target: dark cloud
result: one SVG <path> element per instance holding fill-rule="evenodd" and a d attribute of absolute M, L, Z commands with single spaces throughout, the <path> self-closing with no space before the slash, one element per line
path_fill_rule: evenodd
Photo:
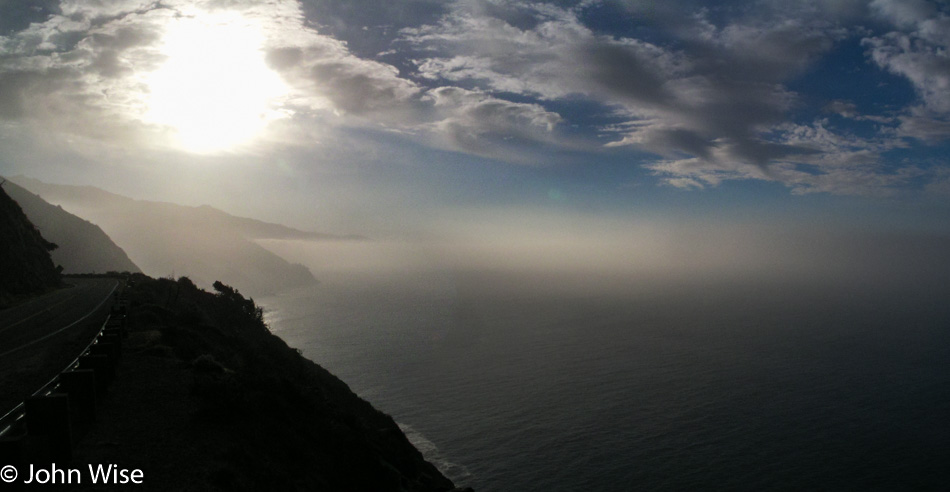
<path fill-rule="evenodd" d="M 666 129 L 657 128 L 648 130 L 646 134 L 642 136 L 641 145 L 646 149 L 656 153 L 671 156 L 671 150 L 681 150 L 690 155 L 694 155 L 709 160 L 716 145 L 707 138 L 692 131 L 680 128 Z"/>
<path fill-rule="evenodd" d="M 628 100 L 636 104 L 667 106 L 673 103 L 675 96 L 665 86 L 666 80 L 652 61 L 634 48 L 611 43 L 597 42 L 591 42 L 580 45 L 575 55 L 578 63 L 578 70 L 586 72 L 585 76 L 590 78 L 590 82 L 599 86 L 604 94 L 612 94 L 616 97 Z"/>
<path fill-rule="evenodd" d="M 675 186 L 698 187 L 717 184 L 725 179 L 764 179 L 782 182 L 797 192 L 826 191 L 875 194 L 908 181 L 908 173 L 886 173 L 873 155 L 901 145 L 892 126 L 886 126 L 875 139 L 856 139 L 838 134 L 821 120 L 799 126 L 794 134 L 781 129 L 801 99 L 785 85 L 834 49 L 838 42 L 864 30 L 860 27 L 841 27 L 865 18 L 869 11 L 867 3 L 845 0 L 830 2 L 722 2 L 710 7 L 704 2 L 621 2 L 631 13 L 631 22 L 663 26 L 666 37 L 654 37 L 655 41 L 596 33 L 581 20 L 586 9 L 597 9 L 600 2 L 576 3 L 484 1 L 460 2 L 436 23 L 404 31 L 404 40 L 420 54 L 416 61 L 420 76 L 434 84 L 455 83 L 503 94 L 513 93 L 546 101 L 582 96 L 600 102 L 627 121 L 604 130 L 619 137 L 608 145 L 615 147 L 630 145 L 668 158 L 648 167 Z M 934 101 L 950 93 L 935 89 L 942 86 L 943 61 L 932 60 L 917 67 L 934 90 L 921 90 Z M 852 119 L 890 125 L 896 123 L 892 116 L 858 114 L 855 106 L 839 100 L 826 109 Z M 904 119 L 902 135 L 914 130 L 930 139 L 942 132 L 941 120 Z M 924 8 L 905 15 L 929 43 L 940 36 Z M 947 50 L 930 50 L 943 57 Z"/>

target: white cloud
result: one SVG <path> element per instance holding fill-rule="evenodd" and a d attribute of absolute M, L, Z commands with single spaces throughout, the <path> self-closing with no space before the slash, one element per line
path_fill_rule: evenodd
<path fill-rule="evenodd" d="M 602 2 L 588 1 L 565 7 L 558 3 L 472 0 L 439 3 L 423 0 L 371 14 L 366 6 L 350 7 L 335 0 L 302 4 L 292 0 L 64 1 L 59 14 L 0 39 L 0 118 L 88 138 L 146 146 L 166 141 L 168 129 L 146 121 L 149 88 L 142 76 L 165 63 L 160 44 L 165 27 L 176 17 L 197 15 L 203 11 L 236 11 L 257 24 L 264 34 L 266 62 L 290 88 L 269 109 L 286 120 L 273 124 L 275 141 L 308 143 L 323 129 L 370 128 L 400 134 L 432 146 L 516 162 L 531 161 L 526 155 L 539 146 L 565 147 L 558 129 L 571 123 L 553 109 L 566 100 L 593 102 L 604 112 L 600 136 L 613 148 L 632 147 L 658 156 L 646 167 L 667 184 L 687 189 L 715 186 L 726 180 L 751 179 L 779 182 L 799 193 L 819 191 L 880 195 L 907 183 L 913 173 L 884 167 L 879 154 L 903 145 L 902 136 L 935 143 L 950 137 L 950 58 L 950 17 L 927 2 L 887 0 L 794 3 L 766 0 L 733 16 L 691 2 L 649 6 L 654 2 L 626 2 L 639 15 L 650 12 L 669 38 L 640 38 L 599 32 L 584 23 L 586 9 L 600 8 Z M 788 124 L 787 117 L 803 101 L 785 85 L 858 28 L 843 29 L 839 20 L 856 18 L 868 11 L 893 25 L 893 31 L 864 39 L 871 61 L 910 80 L 920 96 L 919 106 L 884 114 L 862 114 L 851 101 L 832 100 L 824 110 L 850 120 L 876 122 L 878 136 L 858 138 L 820 119 L 808 124 Z M 362 18 L 376 20 L 357 29 L 374 37 L 358 50 L 329 32 L 352 34 Z M 313 12 L 349 13 L 344 27 L 336 17 L 313 18 Z"/>
<path fill-rule="evenodd" d="M 531 29 L 523 29 L 476 9 L 462 9 L 446 16 L 438 24 L 404 30 L 405 40 L 416 46 L 432 50 L 436 54 L 417 61 L 420 76 L 430 79 L 456 82 L 477 81 L 485 89 L 531 95 L 544 99 L 554 99 L 576 94 L 599 97 L 605 95 L 642 106 L 650 106 L 669 96 L 663 86 L 679 69 L 678 55 L 652 44 L 628 38 L 620 39 L 597 35 L 581 23 L 573 12 L 539 4 L 532 4 L 523 8 L 538 21 Z"/>
<path fill-rule="evenodd" d="M 877 1 L 870 5 L 854 1 L 800 3 L 766 2 L 742 16 L 714 21 L 709 11 L 697 7 L 685 16 L 683 6 L 667 8 L 628 2 L 628 6 L 640 15 L 650 13 L 679 37 L 679 43 L 662 45 L 638 39 L 598 34 L 580 21 L 583 8 L 597 8 L 598 2 L 567 8 L 539 2 L 480 1 L 458 2 L 436 23 L 403 31 L 403 40 L 418 51 L 414 61 L 420 77 L 432 84 L 451 83 L 503 95 L 513 94 L 546 102 L 581 97 L 600 102 L 620 121 L 603 126 L 601 135 L 614 136 L 608 147 L 631 146 L 662 156 L 646 167 L 668 184 L 683 188 L 701 188 L 734 179 L 756 179 L 780 182 L 796 193 L 824 192 L 879 195 L 893 193 L 920 174 L 912 167 L 892 169 L 882 165 L 880 153 L 908 145 L 899 138 L 908 136 L 932 142 L 944 137 L 948 129 L 943 107 L 950 104 L 950 86 L 945 41 L 950 32 L 945 16 L 923 2 Z M 832 101 L 825 110 L 852 120 L 876 123 L 878 135 L 862 138 L 834 129 L 821 119 L 805 126 L 786 123 L 789 111 L 799 103 L 797 95 L 786 88 L 784 82 L 799 75 L 846 37 L 866 31 L 862 28 L 847 28 L 839 21 L 858 19 L 870 10 L 907 30 L 865 40 L 878 64 L 912 79 L 927 107 L 890 114 L 861 114 L 851 101 Z"/>
<path fill-rule="evenodd" d="M 907 27 L 911 27 L 923 21 L 925 21 L 936 13 L 934 6 L 925 0 L 875 0 L 870 3 L 870 8 L 879 15 L 901 26 Z"/>
<path fill-rule="evenodd" d="M 774 140 L 785 148 L 797 150 L 775 159 L 767 166 L 756 166 L 733 159 L 730 151 L 717 149 L 704 159 L 695 158 L 663 161 L 646 166 L 664 182 L 673 186 L 702 188 L 719 185 L 722 181 L 753 179 L 780 183 L 796 194 L 827 193 L 850 195 L 887 196 L 898 194 L 913 179 L 926 174 L 914 165 L 888 169 L 880 156 L 882 152 L 904 146 L 904 142 L 894 136 L 882 136 L 871 140 L 837 132 L 827 127 L 827 120 L 817 120 L 810 125 L 788 124 L 778 125 L 774 132 Z"/>
<path fill-rule="evenodd" d="M 235 12 L 263 32 L 263 49 L 268 65 L 281 76 L 291 90 L 273 101 L 273 114 L 295 115 L 294 123 L 322 127 L 329 125 L 370 127 L 415 134 L 457 150 L 485 154 L 490 143 L 485 138 L 503 137 L 531 141 L 545 140 L 560 117 L 533 104 L 513 103 L 470 91 L 430 90 L 402 76 L 394 65 L 353 55 L 346 43 L 315 31 L 298 2 L 287 0 L 263 3 L 254 1 L 201 1 L 169 0 L 161 3 L 129 0 L 125 1 L 66 2 L 60 7 L 64 15 L 57 15 L 0 40 L 0 117 L 88 138 L 139 145 L 158 145 L 171 141 L 167 129 L 147 122 L 149 90 L 146 75 L 162 66 L 168 56 L 161 47 L 165 30 L 182 18 L 200 18 L 214 12 Z M 242 84 L 239 78 L 225 83 Z"/>
<path fill-rule="evenodd" d="M 943 12 L 939 12 L 930 4 L 921 0 L 877 0 L 870 6 L 879 16 L 893 23 L 899 30 L 864 39 L 864 43 L 869 49 L 870 56 L 877 65 L 893 73 L 907 77 L 915 87 L 928 111 L 940 114 L 950 114 L 950 46 L 950 16 Z"/>
<path fill-rule="evenodd" d="M 688 177 L 695 182 L 677 181 L 692 188 L 698 183 L 715 184 L 724 179 L 768 177 L 766 166 L 792 155 L 811 151 L 798 147 L 795 141 L 778 141 L 768 136 L 782 121 L 797 97 L 781 84 L 784 79 L 800 72 L 814 59 L 831 48 L 846 32 L 830 22 L 812 19 L 749 19 L 744 23 L 731 23 L 720 27 L 710 22 L 701 10 L 688 21 L 681 21 L 682 48 L 673 49 L 637 39 L 598 34 L 581 23 L 578 10 L 537 3 L 491 2 L 465 2 L 435 24 L 404 31 L 404 40 L 424 54 L 415 61 L 421 77 L 434 82 L 465 84 L 501 94 L 512 93 L 548 101 L 580 96 L 601 102 L 626 121 L 603 130 L 618 133 L 610 147 L 634 146 L 668 158 L 650 167 L 679 178 Z"/>

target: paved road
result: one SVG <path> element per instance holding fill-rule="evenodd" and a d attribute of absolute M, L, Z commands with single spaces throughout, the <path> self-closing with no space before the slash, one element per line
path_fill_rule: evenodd
<path fill-rule="evenodd" d="M 91 339 L 103 320 L 111 298 L 120 283 L 113 279 L 80 279 L 70 278 L 65 281 L 73 286 L 52 292 L 12 308 L 0 311 L 0 415 L 47 381 L 65 367 Z"/>

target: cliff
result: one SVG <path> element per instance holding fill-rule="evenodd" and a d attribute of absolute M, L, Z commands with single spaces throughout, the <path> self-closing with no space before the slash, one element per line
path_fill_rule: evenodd
<path fill-rule="evenodd" d="M 269 332 L 255 303 L 226 285 L 215 282 L 216 294 L 198 289 L 187 277 L 175 281 L 135 275 L 127 292 L 130 301 L 129 334 L 118 371 L 119 376 L 102 404 L 98 425 L 81 442 L 74 455 L 73 467 L 106 462 L 143 470 L 145 477 L 141 490 L 243 490 L 398 491 L 440 492 L 459 490 L 414 448 L 392 419 L 355 395 L 347 385 Z"/>
<path fill-rule="evenodd" d="M 52 252 L 53 262 L 64 267 L 63 273 L 103 273 L 111 271 L 140 273 L 140 268 L 130 260 L 125 251 L 113 242 L 100 227 L 47 202 L 40 197 L 9 181 L 5 186 L 7 193 L 20 205 L 27 216 L 46 238 L 60 246 Z"/>
<path fill-rule="evenodd" d="M 55 185 L 19 176 L 10 178 L 24 188 L 50 202 L 99 225 L 129 256 L 145 273 L 155 276 L 176 276 L 185 273 L 201 287 L 210 288 L 213 281 L 219 280 L 232 285 L 239 285 L 245 292 L 256 296 L 270 294 L 286 289 L 315 283 L 316 279 L 305 266 L 288 262 L 253 241 L 272 237 L 281 238 L 326 239 L 334 236 L 306 232 L 275 224 L 237 217 L 207 206 L 196 207 L 134 199 L 89 186 Z"/>
<path fill-rule="evenodd" d="M 4 307 L 20 298 L 38 294 L 60 285 L 60 274 L 50 256 L 50 252 L 57 246 L 43 238 L 39 231 L 28 219 L 19 205 L 2 189 L 8 184 L 4 183 L 0 188 L 0 308 Z"/>

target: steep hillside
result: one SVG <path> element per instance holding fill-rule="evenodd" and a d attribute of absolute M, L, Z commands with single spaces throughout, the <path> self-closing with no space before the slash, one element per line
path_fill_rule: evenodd
<path fill-rule="evenodd" d="M 257 305 L 225 285 L 215 282 L 216 293 L 203 292 L 185 277 L 177 281 L 134 275 L 127 291 L 130 301 L 129 332 L 116 381 L 106 396 L 99 414 L 101 423 L 84 438 L 74 454 L 73 466 L 84 468 L 87 464 L 112 463 L 145 471 L 143 490 L 215 490 L 228 491 L 295 490 L 372 492 L 464 492 L 447 479 L 414 448 L 391 417 L 380 412 L 352 392 L 346 384 L 269 332 Z M 99 490 L 99 486 L 88 484 L 78 490 Z"/>
<path fill-rule="evenodd" d="M 40 197 L 9 181 L 5 186 L 7 193 L 18 202 L 30 220 L 47 239 L 60 246 L 51 253 L 54 263 L 62 265 L 65 273 L 102 273 L 110 271 L 141 272 L 129 258 L 123 249 L 116 245 L 100 227 L 47 202 Z"/>
<path fill-rule="evenodd" d="M 0 187 L 0 309 L 19 298 L 41 293 L 60 284 L 60 274 L 49 254 L 56 246 L 45 239 L 29 220 L 20 207 L 4 190 L 5 184 Z"/>
<path fill-rule="evenodd" d="M 244 292 L 256 296 L 317 282 L 305 266 L 290 263 L 255 243 L 255 239 L 269 238 L 325 239 L 333 236 L 302 231 L 275 224 L 232 216 L 209 206 L 193 207 L 161 202 L 136 200 L 89 186 L 50 185 L 30 178 L 16 177 L 11 179 L 51 203 L 57 204 L 73 213 L 96 223 L 115 241 L 144 272 L 156 276 L 170 276 L 187 275 L 202 287 L 210 288 L 212 281 L 219 280 L 237 286 Z"/>

